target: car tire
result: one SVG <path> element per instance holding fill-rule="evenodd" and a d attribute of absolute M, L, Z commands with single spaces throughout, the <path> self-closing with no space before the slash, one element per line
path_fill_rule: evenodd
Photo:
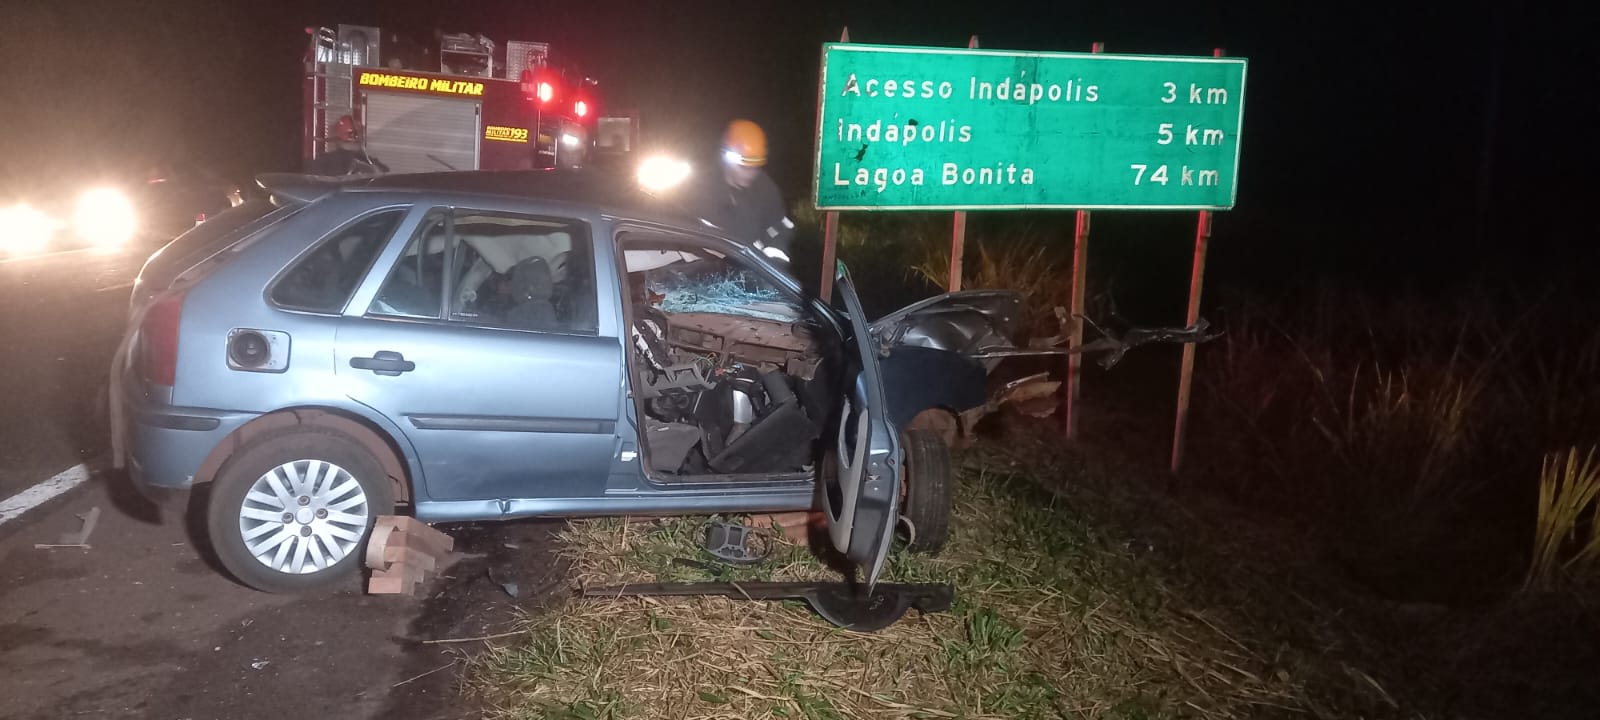
<path fill-rule="evenodd" d="M 357 440 L 336 430 L 296 428 L 265 435 L 250 442 L 225 463 L 214 480 L 207 511 L 207 530 L 216 555 L 227 571 L 246 585 L 269 593 L 293 593 L 330 587 L 358 573 L 376 517 L 394 513 L 393 487 L 380 461 Z"/>
<path fill-rule="evenodd" d="M 905 483 L 904 516 L 911 526 L 911 538 L 906 550 L 919 553 L 936 553 L 944 548 L 949 536 L 950 519 L 953 508 L 953 483 L 949 447 L 937 432 L 913 428 L 904 433 L 902 440 L 905 458 Z"/>

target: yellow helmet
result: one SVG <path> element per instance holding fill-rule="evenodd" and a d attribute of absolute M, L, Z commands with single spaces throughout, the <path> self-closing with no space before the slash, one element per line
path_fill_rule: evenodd
<path fill-rule="evenodd" d="M 764 131 L 755 123 L 748 120 L 741 119 L 732 121 L 726 130 L 723 142 L 723 155 L 726 163 L 754 167 L 765 166 L 767 159 L 767 143 Z"/>

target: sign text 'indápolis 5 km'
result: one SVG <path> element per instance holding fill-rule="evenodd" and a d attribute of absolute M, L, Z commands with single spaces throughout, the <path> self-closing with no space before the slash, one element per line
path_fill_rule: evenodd
<path fill-rule="evenodd" d="M 815 191 L 816 206 L 829 210 L 929 210 L 1041 208 L 1226 209 L 1234 205 L 1246 68 L 1243 58 L 1227 58 L 1018 52 L 827 43 L 823 49 Z"/>

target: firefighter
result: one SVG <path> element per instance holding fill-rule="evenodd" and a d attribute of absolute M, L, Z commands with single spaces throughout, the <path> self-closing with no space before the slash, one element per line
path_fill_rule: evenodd
<path fill-rule="evenodd" d="M 780 190 L 763 169 L 767 160 L 767 141 L 764 131 L 754 122 L 741 119 L 732 122 L 726 129 L 721 148 L 722 181 L 713 183 L 701 199 L 701 217 L 726 232 L 734 239 L 751 244 L 770 258 L 788 263 L 790 245 L 794 232 L 794 224 L 787 215 Z"/>
<path fill-rule="evenodd" d="M 334 176 L 365 174 L 375 174 L 388 172 L 387 166 L 369 155 L 365 150 L 359 136 L 354 119 L 349 115 L 344 115 L 336 122 L 333 134 L 335 148 L 310 161 L 306 169 L 307 173 L 315 175 Z"/>

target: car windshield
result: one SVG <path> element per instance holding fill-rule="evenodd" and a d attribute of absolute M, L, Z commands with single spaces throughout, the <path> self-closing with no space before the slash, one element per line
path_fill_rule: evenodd
<path fill-rule="evenodd" d="M 634 286 L 644 291 L 661 310 L 670 313 L 711 313 L 742 316 L 789 322 L 800 320 L 804 311 L 766 278 L 740 264 L 706 250 L 685 251 L 671 250 L 628 250 L 626 260 Z"/>

